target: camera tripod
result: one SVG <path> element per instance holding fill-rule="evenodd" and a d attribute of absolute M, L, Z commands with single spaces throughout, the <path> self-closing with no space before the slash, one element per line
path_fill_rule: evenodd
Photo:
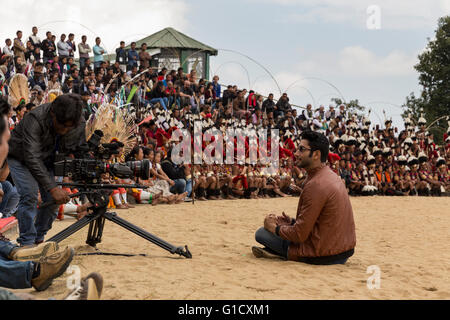
<path fill-rule="evenodd" d="M 91 246 L 94 247 L 101 242 L 105 223 L 108 220 L 147 240 L 168 251 L 172 254 L 177 254 L 189 259 L 193 257 L 187 246 L 183 247 L 176 247 L 165 241 L 119 217 L 116 213 L 107 211 L 109 195 L 95 190 L 89 190 L 70 196 L 74 197 L 85 194 L 93 206 L 92 212 L 48 240 L 53 241 L 58 243 L 62 241 L 86 226 L 89 225 L 86 243 Z M 89 185 L 89 189 L 103 189 L 126 188 L 146 188 L 138 185 Z M 62 186 L 71 187 L 86 188 L 85 184 L 69 184 L 63 183 Z M 43 208 L 47 207 L 55 203 L 47 203 L 40 207 Z"/>

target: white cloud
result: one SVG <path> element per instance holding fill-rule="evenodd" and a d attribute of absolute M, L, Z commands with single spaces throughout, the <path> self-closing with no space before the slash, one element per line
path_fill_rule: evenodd
<path fill-rule="evenodd" d="M 450 1 L 446 0 L 431 0 L 427 1 L 419 0 L 402 1 L 380 0 L 344 0 L 340 1 L 328 0 L 265 0 L 265 2 L 278 4 L 285 6 L 290 6 L 299 8 L 299 12 L 293 12 L 286 17 L 286 21 L 291 22 L 324 23 L 342 22 L 362 28 L 366 28 L 366 20 L 368 19 L 367 8 L 371 5 L 376 5 L 380 7 L 381 11 L 381 25 L 382 29 L 404 30 L 434 27 L 439 17 L 450 14 Z"/>
<path fill-rule="evenodd" d="M 342 49 L 336 53 L 310 53 L 311 57 L 304 59 L 308 62 L 303 62 L 299 64 L 299 69 L 306 74 L 338 75 L 343 74 L 347 76 L 376 77 L 409 76 L 415 74 L 414 66 L 417 62 L 417 54 L 409 55 L 396 49 L 385 56 L 378 56 L 371 51 L 360 46 L 350 46 Z"/>
<path fill-rule="evenodd" d="M 78 42 L 83 34 L 88 35 L 88 43 L 93 43 L 95 35 L 101 37 L 103 44 L 108 51 L 113 51 L 121 40 L 128 42 L 142 38 L 167 27 L 171 26 L 183 32 L 188 26 L 186 18 L 188 7 L 183 0 L 154 0 L 150 1 L 130 0 L 125 1 L 111 0 L 79 0 L 70 4 L 66 1 L 58 0 L 16 0 L 12 1 L 3 1 L 0 13 L 0 21 L 2 21 L 2 27 L 0 31 L 0 39 L 13 38 L 17 30 L 22 30 L 25 38 L 30 34 L 33 25 L 40 27 L 39 35 L 43 40 L 46 31 L 51 31 L 56 34 L 58 39 L 61 33 L 75 33 Z"/>

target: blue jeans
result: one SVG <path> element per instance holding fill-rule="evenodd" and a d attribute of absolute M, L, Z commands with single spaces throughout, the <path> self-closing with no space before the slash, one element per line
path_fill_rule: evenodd
<path fill-rule="evenodd" d="M 191 197 L 192 191 L 192 179 L 188 179 L 190 180 L 187 180 L 186 185 L 186 191 L 184 192 L 188 192 L 188 193 L 187 197 Z"/>
<path fill-rule="evenodd" d="M 14 213 L 16 209 L 19 202 L 20 196 L 18 193 L 16 188 L 8 181 L 3 181 L 5 182 L 1 182 L 1 184 L 4 194 L 2 202 L 0 204 L 0 213 L 2 213 L 4 218 L 9 217 Z"/>
<path fill-rule="evenodd" d="M 278 255 L 287 259 L 288 255 L 288 249 L 290 242 L 281 238 L 274 234 L 268 231 L 264 228 L 261 228 L 256 232 L 255 237 L 256 241 L 272 251 Z"/>
<path fill-rule="evenodd" d="M 80 70 L 83 69 L 86 63 L 87 58 L 81 58 L 79 59 L 80 65 Z"/>
<path fill-rule="evenodd" d="M 94 70 L 100 67 L 101 65 L 104 61 L 96 61 L 98 62 L 94 62 Z"/>
<path fill-rule="evenodd" d="M 288 249 L 291 242 L 283 239 L 272 233 L 268 231 L 264 228 L 260 228 L 256 233 L 255 237 L 257 242 L 263 245 L 275 253 L 287 259 L 288 257 Z M 333 261 L 322 262 L 312 261 L 310 258 L 300 259 L 300 262 L 317 265 L 326 265 L 345 264 L 349 258 L 338 259 L 334 259 Z"/>
<path fill-rule="evenodd" d="M 182 193 L 186 192 L 186 180 L 182 179 L 176 179 L 178 180 L 174 180 L 175 184 L 175 185 L 170 188 L 170 192 L 174 194 L 184 194 Z"/>
<path fill-rule="evenodd" d="M 53 205 L 44 209 L 37 209 L 38 197 L 38 191 L 40 191 L 42 202 L 45 203 L 52 200 L 52 195 L 39 185 L 25 165 L 14 159 L 8 157 L 8 164 L 10 168 L 12 178 L 20 196 L 17 212 L 17 217 L 19 225 L 19 230 L 20 234 L 17 242 L 23 246 L 28 245 L 32 245 L 38 242 L 44 241 L 44 237 L 51 228 L 53 222 L 56 218 L 58 205 Z M 51 179 L 55 179 L 51 172 Z"/>
<path fill-rule="evenodd" d="M 3 287 L 11 289 L 24 289 L 31 288 L 31 281 L 34 268 L 34 263 L 30 261 L 24 262 L 15 261 L 11 261 L 9 258 L 10 253 L 16 246 L 11 243 L 3 241 L 0 241 L 0 287 Z"/>
<path fill-rule="evenodd" d="M 152 105 L 158 103 L 167 111 L 167 105 L 169 104 L 168 99 L 169 98 L 165 97 L 163 98 L 155 98 L 150 100 L 150 102 Z"/>

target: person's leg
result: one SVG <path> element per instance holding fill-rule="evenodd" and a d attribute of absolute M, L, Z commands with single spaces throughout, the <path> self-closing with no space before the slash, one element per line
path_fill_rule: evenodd
<path fill-rule="evenodd" d="M 176 179 L 178 180 L 174 180 L 175 184 L 175 185 L 170 188 L 170 192 L 174 194 L 181 194 L 185 192 L 186 188 L 186 180 L 182 179 Z"/>
<path fill-rule="evenodd" d="M 268 231 L 264 228 L 260 228 L 256 233 L 255 236 L 256 241 L 280 256 L 287 259 L 288 253 L 288 249 L 290 242 L 279 237 Z"/>
<path fill-rule="evenodd" d="M 85 58 L 80 58 L 79 61 L 80 65 L 80 69 L 81 71 L 84 67 L 85 63 Z"/>
<path fill-rule="evenodd" d="M 11 289 L 24 289 L 31 288 L 31 282 L 34 269 L 34 263 L 30 261 L 24 262 L 14 261 L 8 260 L 10 259 L 3 256 L 9 251 L 8 256 L 10 252 L 15 246 L 7 242 L 1 241 L 0 244 L 0 251 L 3 253 L 0 257 L 0 287 L 3 287 Z"/>
<path fill-rule="evenodd" d="M 36 218 L 35 222 L 36 236 L 35 243 L 39 244 L 44 241 L 45 236 L 52 227 L 52 225 L 57 216 L 58 210 L 59 205 L 52 205 L 44 209 L 39 209 Z M 40 192 L 43 203 L 51 202 L 53 199 L 50 193 L 45 190 L 40 186 Z"/>
<path fill-rule="evenodd" d="M 166 111 L 168 107 L 169 108 L 170 108 L 169 101 L 167 97 L 163 97 L 165 98 L 162 98 L 162 102 L 164 103 Z"/>
<path fill-rule="evenodd" d="M 3 199 L 0 205 L 0 212 L 3 213 L 3 217 L 9 217 L 16 209 L 20 199 L 20 195 L 18 193 L 16 188 L 8 181 L 1 182 L 1 183 L 4 194 Z"/>
<path fill-rule="evenodd" d="M 192 191 L 192 179 L 188 179 L 190 180 L 187 180 L 186 186 L 186 190 L 184 191 L 188 192 L 188 193 L 187 197 L 191 197 Z"/>
<path fill-rule="evenodd" d="M 19 225 L 19 230 L 20 234 L 17 240 L 22 246 L 35 244 L 36 236 L 36 231 L 34 221 L 37 213 L 38 193 L 39 188 L 38 184 L 27 168 L 17 160 L 8 158 L 8 163 L 14 183 L 20 196 L 17 212 L 17 218 Z"/>

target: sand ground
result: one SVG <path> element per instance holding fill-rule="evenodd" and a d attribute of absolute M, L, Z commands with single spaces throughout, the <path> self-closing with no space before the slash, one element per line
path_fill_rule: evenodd
<path fill-rule="evenodd" d="M 291 216 L 295 216 L 298 198 L 283 198 L 263 200 L 213 201 L 154 207 L 142 205 L 130 210 L 117 211 L 121 217 L 177 246 L 188 244 L 194 259 L 187 259 L 174 255 L 110 222 L 106 223 L 102 243 L 97 246 L 103 252 L 146 254 L 146 257 L 86 256 L 76 256 L 71 264 L 80 267 L 83 276 L 93 271 L 100 272 L 104 278 L 104 288 L 103 299 L 208 299 L 279 299 L 283 300 L 314 299 L 450 299 L 450 198 L 403 197 L 399 198 L 374 197 L 370 198 L 352 198 L 357 234 L 357 245 L 355 254 L 346 265 L 334 266 L 314 266 L 293 262 L 257 259 L 251 254 L 251 247 L 255 245 L 254 233 L 262 225 L 265 214 L 285 212 Z M 45 292 L 37 293 L 33 290 L 21 290 L 17 292 L 29 292 L 40 298 L 63 298 L 68 291 L 66 286 L 69 275 L 65 274 L 54 281 L 53 285 Z M 85 243 L 87 227 L 64 241 L 60 245 L 71 245 L 80 253 L 93 251 Z M 381 273 L 380 289 L 368 290 L 367 279 L 372 275 L 367 273 L 367 268 L 373 265 L 379 266 Z M 63 221 L 56 221 L 49 237 L 73 223 L 75 219 L 67 218 Z"/>

